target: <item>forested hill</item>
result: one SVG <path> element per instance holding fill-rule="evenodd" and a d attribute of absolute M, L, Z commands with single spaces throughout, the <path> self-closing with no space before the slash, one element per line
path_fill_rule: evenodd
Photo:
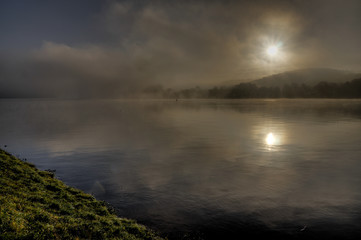
<path fill-rule="evenodd" d="M 259 79 L 248 82 L 244 82 L 230 86 L 217 86 L 208 89 L 197 87 L 179 90 L 174 90 L 170 88 L 164 88 L 159 85 L 149 87 L 144 89 L 143 93 L 146 97 L 167 98 L 361 98 L 361 74 L 347 71 L 324 68 L 310 68 L 306 69 L 301 69 L 272 75 Z"/>
<path fill-rule="evenodd" d="M 241 83 L 237 85 L 229 87 L 222 86 L 205 89 L 198 87 L 185 89 L 177 91 L 170 89 L 171 88 L 166 89 L 160 86 L 151 88 L 147 88 L 144 92 L 144 97 L 161 98 L 172 98 L 176 99 L 183 98 L 217 98 L 221 99 L 225 98 L 227 99 L 250 98 L 361 98 L 361 78 L 350 81 L 341 83 L 329 82 L 325 81 L 312 85 L 293 83 L 288 83 L 281 86 L 268 87 L 262 86 L 258 86 L 252 82 L 246 83 Z"/>
<path fill-rule="evenodd" d="M 305 69 L 302 69 L 291 71 L 281 73 L 268 76 L 250 82 L 260 87 L 282 87 L 287 84 L 289 85 L 296 84 L 303 84 L 313 86 L 321 82 L 340 83 L 344 83 L 348 81 L 352 81 L 354 79 L 361 78 L 361 74 L 347 71 L 333 69 L 323 68 L 309 68 Z"/>
<path fill-rule="evenodd" d="M 209 98 L 215 97 L 234 98 L 361 98 L 361 77 L 360 79 L 356 79 L 349 82 L 342 83 L 324 82 L 320 82 L 313 86 L 308 85 L 304 84 L 298 84 L 296 83 L 286 84 L 281 87 L 259 87 L 252 83 L 242 83 L 233 87 L 222 93 L 214 89 L 209 90 Z"/>

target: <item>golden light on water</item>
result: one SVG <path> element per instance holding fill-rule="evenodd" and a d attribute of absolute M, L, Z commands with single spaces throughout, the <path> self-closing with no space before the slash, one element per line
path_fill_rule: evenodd
<path fill-rule="evenodd" d="M 265 140 L 268 146 L 271 146 L 275 144 L 275 138 L 273 134 L 274 133 L 269 132 L 271 133 L 268 133 L 266 138 Z"/>

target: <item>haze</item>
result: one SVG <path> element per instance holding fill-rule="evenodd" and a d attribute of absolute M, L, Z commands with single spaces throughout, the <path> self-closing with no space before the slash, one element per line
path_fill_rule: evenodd
<path fill-rule="evenodd" d="M 149 85 L 160 84 L 167 87 L 178 88 L 199 86 L 204 87 L 219 85 L 231 80 L 243 82 L 290 70 L 312 67 L 322 67 L 361 72 L 361 2 L 357 0 L 303 1 L 299 0 L 255 1 L 59 1 L 47 1 L 5 0 L 0 2 L 0 91 L 16 95 L 62 97 L 121 97 Z M 278 46 L 277 55 L 271 57 L 266 54 L 269 46 Z"/>

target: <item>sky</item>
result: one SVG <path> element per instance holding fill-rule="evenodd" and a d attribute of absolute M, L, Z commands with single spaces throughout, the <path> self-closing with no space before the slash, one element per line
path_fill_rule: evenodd
<path fill-rule="evenodd" d="M 294 0 L 193 1 L 189 0 L 177 1 L 148 0 L 140 1 L 92 0 L 33 0 L 1 0 L 0 5 L 0 94 L 9 93 L 33 94 L 63 97 L 114 97 L 146 86 L 160 84 L 166 87 L 179 88 L 200 86 L 205 87 L 220 85 L 228 81 L 248 81 L 272 74 L 303 68 L 333 68 L 361 73 L 361 0 L 316 0 L 312 1 Z M 274 55 L 269 54 L 268 47 L 276 47 L 278 52 Z"/>

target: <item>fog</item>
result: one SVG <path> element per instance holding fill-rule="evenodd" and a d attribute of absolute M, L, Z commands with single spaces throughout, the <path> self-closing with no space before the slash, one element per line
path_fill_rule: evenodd
<path fill-rule="evenodd" d="M 5 2 L 1 3 L 1 28 L 6 36 L 0 43 L 0 92 L 2 96 L 95 97 L 113 97 L 130 96 L 146 86 L 158 84 L 174 88 L 221 85 L 225 82 L 232 80 L 242 82 L 285 71 L 308 67 L 326 67 L 356 71 L 360 71 L 361 56 L 360 52 L 361 32 L 359 25 L 361 18 L 361 3 L 357 1 L 289 1 L 283 0 L 271 1 L 253 1 L 105 1 L 94 7 L 96 1 L 88 3 L 82 2 L 84 10 L 78 10 L 69 3 L 64 4 L 68 9 L 59 9 L 59 13 L 50 14 L 51 4 L 47 3 L 39 10 L 33 7 L 23 11 L 32 16 L 36 14 L 36 24 L 20 15 L 9 16 L 16 8 Z M 281 47 L 281 54 L 275 59 L 268 58 L 264 53 L 267 46 L 278 43 Z M 68 11 L 72 11 L 74 23 L 68 21 Z M 88 11 L 91 21 L 81 20 Z M 54 22 L 58 24 L 58 30 L 51 27 Z M 79 21 L 84 21 L 82 27 L 77 26 Z M 9 30 L 13 24 L 15 29 Z M 18 28 L 20 33 L 14 34 Z M 92 4 L 94 9 L 90 11 Z"/>

